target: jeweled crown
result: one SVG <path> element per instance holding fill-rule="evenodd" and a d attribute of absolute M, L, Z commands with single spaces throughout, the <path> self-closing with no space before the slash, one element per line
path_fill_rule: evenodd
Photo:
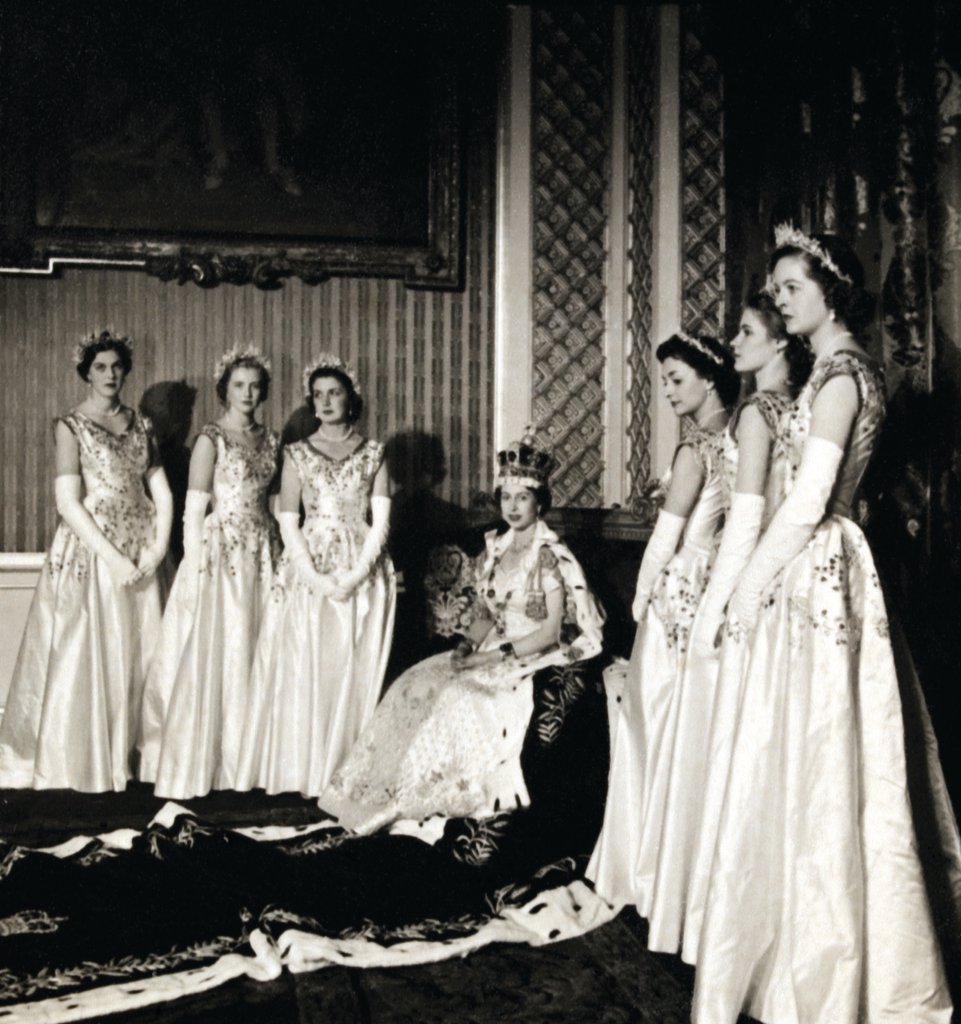
<path fill-rule="evenodd" d="M 540 445 L 533 431 L 529 428 L 522 437 L 497 454 L 499 480 L 512 479 L 518 482 L 523 482 L 530 486 L 540 486 L 546 484 L 548 479 L 556 464 L 554 457 L 548 450 Z"/>
<path fill-rule="evenodd" d="M 310 385 L 310 379 L 317 370 L 336 369 L 343 373 L 350 379 L 356 393 L 360 395 L 361 391 L 357 383 L 355 373 L 351 365 L 340 358 L 337 354 L 330 352 L 321 352 L 310 361 L 303 372 L 303 384 L 304 394 L 308 392 Z"/>
<path fill-rule="evenodd" d="M 213 378 L 215 382 L 219 381 L 227 369 L 242 361 L 251 362 L 261 367 L 269 374 L 271 370 L 271 361 L 256 348 L 235 346 L 223 353 L 216 363 Z"/>
<path fill-rule="evenodd" d="M 816 239 L 796 228 L 793 224 L 786 222 L 776 226 L 774 230 L 775 248 L 780 248 L 786 246 L 793 247 L 805 252 L 814 257 L 831 273 L 841 281 L 852 286 L 853 281 L 850 275 L 843 273 L 826 250 Z"/>
<path fill-rule="evenodd" d="M 115 335 L 109 330 L 104 330 L 98 333 L 94 332 L 74 345 L 72 349 L 72 357 L 75 365 L 79 366 L 84 360 L 87 350 L 92 346 L 97 344 L 110 343 L 126 350 L 128 356 L 132 356 L 133 346 L 128 337 Z"/>

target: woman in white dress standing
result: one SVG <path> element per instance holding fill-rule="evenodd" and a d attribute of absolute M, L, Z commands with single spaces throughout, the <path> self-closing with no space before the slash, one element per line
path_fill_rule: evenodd
<path fill-rule="evenodd" d="M 156 795 L 181 800 L 204 795 L 211 789 L 234 789 L 254 651 L 280 550 L 276 524 L 268 508 L 268 493 L 278 474 L 279 436 L 256 421 L 256 411 L 269 395 L 270 363 L 258 350 L 234 348 L 223 355 L 215 370 L 216 391 L 226 411 L 219 419 L 203 426 L 192 451 L 184 517 L 184 556 L 168 600 L 160 642 L 145 689 L 140 778 L 155 783 Z"/>
<path fill-rule="evenodd" d="M 166 555 L 172 516 L 172 496 L 158 458 L 150 422 L 121 402 L 120 393 L 133 362 L 130 341 L 105 331 L 83 341 L 74 351 L 77 374 L 88 384 L 88 397 L 56 422 L 56 501 L 61 520 L 45 561 L 28 616 L 0 730 L 0 788 L 67 788 L 88 792 L 124 789 L 134 770 L 130 760 L 138 738 L 141 703 L 147 667 L 160 631 L 161 610 L 156 571 Z"/>
<path fill-rule="evenodd" d="M 262 788 L 271 793 L 294 791 L 313 797 L 320 794 L 371 716 L 379 698 L 392 637 L 396 594 L 394 572 L 386 549 L 390 504 L 383 444 L 357 434 L 355 427 L 363 406 L 351 369 L 335 355 L 324 353 L 305 372 L 306 401 L 320 422 L 311 437 L 285 446 L 278 517 L 285 547 L 257 644 L 236 789 Z M 304 525 L 298 525 L 301 501 L 305 512 Z"/>
<path fill-rule="evenodd" d="M 689 426 L 675 454 L 665 501 L 645 550 L 638 577 L 633 612 L 638 628 L 623 684 L 611 673 L 606 674 L 611 708 L 611 765 L 604 823 L 587 872 L 599 893 L 613 905 L 635 904 L 641 915 L 650 919 L 658 893 L 662 841 L 673 809 L 667 803 L 677 739 L 679 709 L 687 702 L 698 702 L 711 692 L 716 662 L 701 658 L 699 672 L 688 671 L 688 651 L 693 618 L 705 588 L 728 498 L 724 475 L 723 446 L 730 405 L 735 401 L 740 385 L 731 353 L 713 337 L 696 338 L 679 332 L 657 348 L 665 395 L 677 415 L 686 418 Z M 654 948 L 676 948 L 676 922 L 655 925 L 649 940 Z"/>
<path fill-rule="evenodd" d="M 734 1024 L 742 1011 L 768 1024 L 887 1022 L 902 1024 L 948 1024 L 951 1004 L 921 866 L 907 782 L 907 760 L 937 749 L 927 723 L 927 750 L 906 751 L 903 710 L 881 588 L 865 538 L 850 516 L 858 485 L 869 459 L 884 415 L 884 391 L 880 373 L 855 336 L 870 322 L 861 265 L 847 244 L 832 236 L 811 236 L 782 225 L 771 261 L 775 299 L 790 331 L 809 338 L 816 357 L 812 374 L 782 426 L 777 444 L 784 452 L 783 499 L 739 578 L 728 615 L 723 647 L 742 646 L 740 673 L 721 673 L 718 690 L 735 689 L 730 763 L 712 765 L 725 781 L 715 837 L 709 833 L 711 870 L 697 955 L 694 1019 L 698 1024 Z M 941 798 L 936 845 L 950 867 L 957 896 L 961 877 L 957 830 L 936 763 L 931 778 Z"/>

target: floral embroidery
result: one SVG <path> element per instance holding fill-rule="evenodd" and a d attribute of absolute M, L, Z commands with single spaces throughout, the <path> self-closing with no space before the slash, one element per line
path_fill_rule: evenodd
<path fill-rule="evenodd" d="M 511 817 L 511 813 L 500 813 L 483 819 L 468 819 L 465 824 L 465 831 L 455 838 L 452 852 L 455 859 L 470 866 L 478 866 L 487 862 L 498 849 L 498 843 L 507 829 Z"/>
<path fill-rule="evenodd" d="M 581 674 L 572 666 L 563 666 L 551 669 L 549 678 L 539 693 L 536 725 L 538 737 L 542 745 L 547 746 L 555 741 L 570 710 L 585 692 L 585 685 Z"/>
<path fill-rule="evenodd" d="M 235 937 L 221 936 L 209 941 L 179 949 L 175 948 L 164 954 L 152 954 L 141 957 L 127 956 L 103 962 L 85 961 L 72 967 L 59 969 L 45 968 L 31 976 L 19 977 L 9 970 L 0 968 L 0 990 L 5 1000 L 13 1001 L 25 999 L 43 991 L 73 988 L 83 983 L 106 978 L 120 979 L 171 970 L 187 962 L 209 961 L 242 948 L 247 942 L 246 936 Z"/>
<path fill-rule="evenodd" d="M 216 423 L 207 423 L 201 432 L 214 444 L 216 455 L 213 488 L 214 509 L 204 522 L 204 544 L 201 569 L 210 579 L 221 570 L 236 578 L 251 563 L 257 566 L 259 579 L 264 580 L 272 578 L 279 553 L 279 540 L 275 521 L 268 508 L 268 490 L 276 475 L 280 440 L 275 432 L 266 430 L 260 444 L 253 447 L 233 438 Z"/>
<path fill-rule="evenodd" d="M 60 923 L 69 919 L 65 916 L 51 916 L 42 910 L 28 909 L 4 918 L 0 918 L 0 937 L 21 934 L 47 934 L 57 931 Z"/>

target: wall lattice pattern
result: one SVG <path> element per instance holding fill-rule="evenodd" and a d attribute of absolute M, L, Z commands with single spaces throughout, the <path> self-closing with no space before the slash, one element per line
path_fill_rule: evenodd
<path fill-rule="evenodd" d="M 682 325 L 689 332 L 721 336 L 724 329 L 725 301 L 725 203 L 723 137 L 722 78 L 717 61 L 705 47 L 705 11 L 699 6 L 682 6 L 681 101 L 682 140 L 682 250 L 683 256 Z"/>
<path fill-rule="evenodd" d="M 560 466 L 551 481 L 556 504 L 579 506 L 603 505 L 603 370 L 605 229 L 607 220 L 609 177 L 611 30 L 610 9 L 599 4 L 533 11 L 533 253 L 534 379 L 533 412 L 536 426 L 546 432 Z"/>
<path fill-rule="evenodd" d="M 629 8 L 628 37 L 628 106 L 629 210 L 628 292 L 630 301 L 628 332 L 628 364 L 630 380 L 627 396 L 629 407 L 628 437 L 629 447 L 627 464 L 630 500 L 638 499 L 651 471 L 651 422 L 650 407 L 652 399 L 651 367 L 653 315 L 652 299 L 653 279 L 652 263 L 653 233 L 656 80 L 658 40 L 655 9 L 647 6 Z"/>

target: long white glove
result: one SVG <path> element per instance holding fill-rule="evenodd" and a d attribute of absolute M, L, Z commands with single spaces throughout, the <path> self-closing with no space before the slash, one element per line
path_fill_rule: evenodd
<path fill-rule="evenodd" d="M 693 643 L 696 650 L 703 655 L 710 655 L 714 649 L 714 642 L 724 618 L 724 610 L 736 586 L 738 579 L 758 541 L 765 505 L 764 496 L 751 494 L 734 493 L 709 581 L 697 613 Z"/>
<path fill-rule="evenodd" d="M 340 586 L 349 592 L 356 588 L 367 577 L 383 551 L 388 536 L 391 499 L 384 496 L 372 496 L 371 501 L 371 511 L 372 523 L 358 557 L 356 564 L 339 580 Z"/>
<path fill-rule="evenodd" d="M 203 491 L 191 489 L 187 491 L 183 519 L 183 538 L 184 556 L 178 571 L 178 577 L 180 584 L 177 589 L 180 601 L 189 609 L 193 609 L 196 604 L 199 588 L 199 575 L 201 570 L 204 522 L 210 498 L 210 493 Z"/>
<path fill-rule="evenodd" d="M 105 564 L 112 578 L 118 585 L 127 586 L 136 582 L 142 574 L 135 564 L 115 547 L 101 530 L 81 502 L 81 476 L 71 474 L 57 476 L 55 482 L 55 495 L 57 512 L 88 550 Z"/>
<path fill-rule="evenodd" d="M 820 438 L 810 436 L 805 443 L 800 467 L 793 488 L 781 505 L 741 575 L 731 602 L 731 609 L 743 627 L 753 629 L 757 622 L 762 592 L 775 577 L 806 545 L 823 518 L 835 484 L 843 452 L 835 443 Z"/>
<path fill-rule="evenodd" d="M 298 575 L 307 583 L 311 590 L 322 595 L 329 595 L 333 588 L 331 580 L 317 571 L 302 532 L 299 527 L 299 515 L 295 512 L 280 512 L 277 517 L 286 552 Z"/>
<path fill-rule="evenodd" d="M 150 492 L 155 508 L 155 531 L 154 540 L 142 549 L 138 561 L 138 567 L 144 577 L 153 574 L 164 560 L 168 548 L 173 515 L 173 501 L 171 492 L 165 476 L 161 471 L 152 475 L 149 481 Z"/>
<path fill-rule="evenodd" d="M 638 575 L 634 600 L 632 606 L 632 615 L 636 623 L 640 622 L 646 611 L 656 579 L 675 553 L 687 519 L 662 509 L 659 513 L 654 529 L 645 549 Z"/>

